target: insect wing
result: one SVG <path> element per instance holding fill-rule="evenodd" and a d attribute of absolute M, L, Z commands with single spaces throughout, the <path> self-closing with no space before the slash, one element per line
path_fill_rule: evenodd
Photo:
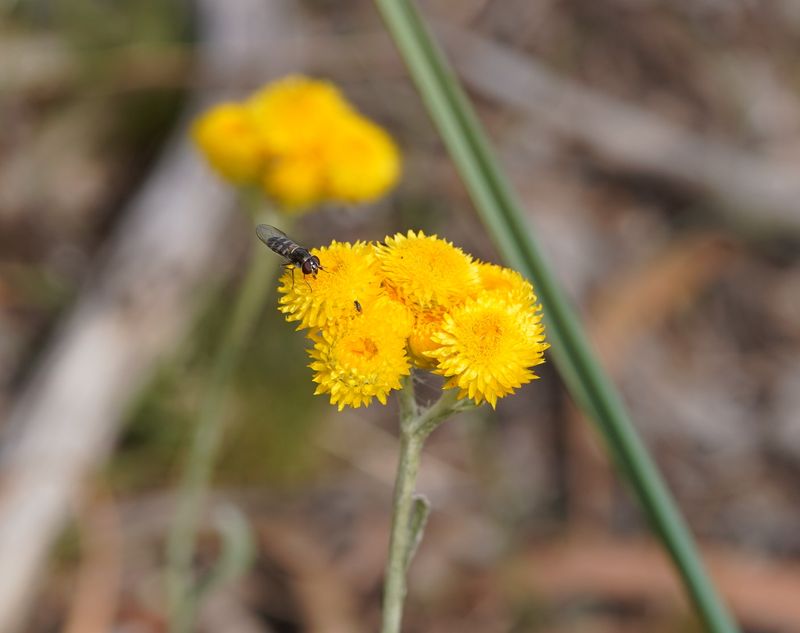
<path fill-rule="evenodd" d="M 269 246 L 268 240 L 272 238 L 276 238 L 289 239 L 285 233 L 273 226 L 264 224 L 259 224 L 256 228 L 257 235 L 262 242 Z"/>
<path fill-rule="evenodd" d="M 298 251 L 299 245 L 277 228 L 269 225 L 261 224 L 256 227 L 256 231 L 259 238 L 264 244 L 274 252 L 299 266 L 301 263 L 293 254 Z"/>

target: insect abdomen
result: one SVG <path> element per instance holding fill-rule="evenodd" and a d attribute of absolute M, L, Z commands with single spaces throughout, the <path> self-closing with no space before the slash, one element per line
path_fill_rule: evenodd
<path fill-rule="evenodd" d="M 266 240 L 267 246 L 280 255 L 288 259 L 290 258 L 292 252 L 297 249 L 297 244 L 288 238 L 278 237 L 271 237 Z"/>

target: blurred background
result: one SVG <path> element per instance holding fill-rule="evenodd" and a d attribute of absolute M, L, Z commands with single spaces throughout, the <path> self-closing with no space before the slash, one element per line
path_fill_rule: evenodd
<path fill-rule="evenodd" d="M 231 189 L 217 180 L 186 140 L 186 123 L 200 105 L 243 94 L 292 71 L 332 79 L 361 110 L 393 133 L 404 153 L 404 180 L 390 197 L 366 208 L 327 208 L 301 219 L 293 235 L 308 247 L 337 240 L 376 239 L 412 228 L 440 234 L 481 259 L 500 262 L 374 8 L 369 2 L 251 0 L 163 2 L 152 0 L 6 0 L 0 4 L 0 562 L 0 609 L 15 610 L 25 632 L 164 632 L 163 552 L 176 483 L 210 364 L 247 258 L 261 248 Z M 691 524 L 714 577 L 746 632 L 800 632 L 800 66 L 800 4 L 790 1 L 638 0 L 428 0 L 420 3 L 480 111 L 552 266 L 580 310 L 589 333 Z M 406 632 L 685 632 L 700 631 L 667 561 L 594 436 L 548 363 L 541 379 L 498 404 L 461 415 L 437 430 L 426 448 L 419 487 L 434 505 L 429 527 L 410 574 Z M 257 536 L 253 567 L 203 601 L 197 630 L 237 633 L 376 631 L 397 445 L 395 403 L 339 413 L 313 391 L 302 336 L 280 318 L 273 297 L 236 375 L 198 566 L 212 565 L 220 548 L 210 522 L 216 510 L 234 504 Z M 438 387 L 422 384 L 420 399 L 432 401 Z"/>

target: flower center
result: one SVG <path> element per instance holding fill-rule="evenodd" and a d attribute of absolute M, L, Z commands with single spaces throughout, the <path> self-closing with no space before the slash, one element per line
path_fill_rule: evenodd
<path fill-rule="evenodd" d="M 487 315 L 482 318 L 477 319 L 473 324 L 472 329 L 472 341 L 471 350 L 474 360 L 479 360 L 483 361 L 491 359 L 496 355 L 504 337 L 505 331 L 499 320 L 493 315 Z"/>
<path fill-rule="evenodd" d="M 378 353 L 378 347 L 372 339 L 365 337 L 360 337 L 352 342 L 350 348 L 350 352 L 355 355 L 361 357 L 365 360 L 372 360 Z"/>

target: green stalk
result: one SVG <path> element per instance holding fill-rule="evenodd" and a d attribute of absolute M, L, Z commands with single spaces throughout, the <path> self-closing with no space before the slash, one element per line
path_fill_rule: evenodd
<path fill-rule="evenodd" d="M 407 588 L 406 578 L 407 560 L 406 553 L 410 550 L 411 538 L 410 527 L 415 483 L 419 467 L 423 442 L 409 433 L 401 431 L 400 452 L 393 502 L 393 516 L 388 559 L 386 570 L 383 603 L 383 620 L 382 633 L 399 633 L 402 619 L 402 610 Z"/>
<path fill-rule="evenodd" d="M 400 453 L 393 500 L 393 515 L 388 558 L 386 570 L 383 603 L 383 622 L 381 633 L 400 633 L 403 605 L 407 589 L 406 574 L 416 547 L 421 539 L 428 511 L 427 502 L 413 494 L 425 439 L 442 421 L 457 409 L 457 389 L 446 390 L 438 401 L 422 412 L 418 412 L 414 398 L 413 380 L 408 377 L 399 396 L 400 410 Z"/>
<path fill-rule="evenodd" d="M 198 422 L 186 460 L 177 497 L 176 513 L 167 543 L 167 589 L 169 604 L 169 632 L 174 633 L 189 633 L 192 629 L 200 592 L 194 580 L 193 563 L 203 504 L 223 435 L 225 410 L 229 385 L 240 358 L 270 295 L 270 287 L 280 260 L 276 257 L 259 249 L 251 254 L 245 278 L 239 290 L 227 328 L 214 359 L 209 381 L 204 392 Z M 274 215 L 270 213 L 258 221 L 274 222 Z"/>
<path fill-rule="evenodd" d="M 718 595 L 704 568 L 685 522 L 634 427 L 616 390 L 594 357 L 580 322 L 546 263 L 530 231 L 520 206 L 491 149 L 484 131 L 455 77 L 412 4 L 405 0 L 376 0 L 376 4 L 405 61 L 432 118 L 444 140 L 483 221 L 500 251 L 510 265 L 517 268 L 533 281 L 544 308 L 554 360 L 572 396 L 596 423 L 622 475 L 627 478 L 654 529 L 672 558 L 685 587 L 707 630 L 713 633 L 734 633 L 739 630 Z"/>

